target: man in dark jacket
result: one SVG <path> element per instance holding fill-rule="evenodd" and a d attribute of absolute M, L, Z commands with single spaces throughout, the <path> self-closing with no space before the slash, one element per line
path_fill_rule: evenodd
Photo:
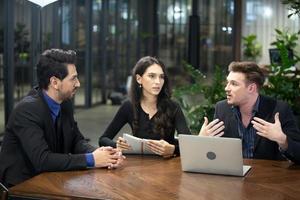
<path fill-rule="evenodd" d="M 243 154 L 243 158 L 251 158 L 281 160 L 286 158 L 300 164 L 300 133 L 295 119 L 291 110 L 287 104 L 281 101 L 260 95 L 260 89 L 264 83 L 264 75 L 260 68 L 255 63 L 249 62 L 232 62 L 229 66 L 229 73 L 227 77 L 227 84 L 225 88 L 227 99 L 219 102 L 216 104 L 214 120 L 210 124 L 205 116 L 205 121 L 200 131 L 199 135 L 208 136 L 219 136 L 237 138 L 242 138 Z"/>
<path fill-rule="evenodd" d="M 33 90 L 23 99 L 18 103 L 10 116 L 5 132 L 4 138 L 0 155 L 0 181 L 9 187 L 19 183 L 42 172 L 51 171 L 60 171 L 100 167 L 114 168 L 120 166 L 123 160 L 121 152 L 110 147 L 95 148 L 87 143 L 78 128 L 73 115 L 73 106 L 70 99 L 74 96 L 78 87 L 80 86 L 75 65 L 76 54 L 73 50 L 65 51 L 58 49 L 51 49 L 44 52 L 41 56 L 37 68 L 37 75 L 39 87 Z"/>

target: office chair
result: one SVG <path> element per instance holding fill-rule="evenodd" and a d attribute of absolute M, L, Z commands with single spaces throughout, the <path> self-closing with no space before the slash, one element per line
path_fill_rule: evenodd
<path fill-rule="evenodd" d="M 8 198 L 8 190 L 0 181 L 0 200 L 7 200 Z"/>

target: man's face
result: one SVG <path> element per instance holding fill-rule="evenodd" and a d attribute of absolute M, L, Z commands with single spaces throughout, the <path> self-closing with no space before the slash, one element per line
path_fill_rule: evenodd
<path fill-rule="evenodd" d="M 247 82 L 244 74 L 239 72 L 230 72 L 228 76 L 227 77 L 227 83 L 225 89 L 228 104 L 239 106 L 247 102 L 250 97 L 252 94 L 249 88 L 251 84 L 247 84 Z"/>
<path fill-rule="evenodd" d="M 80 86 L 80 83 L 78 79 L 78 75 L 76 70 L 76 66 L 73 64 L 67 64 L 68 74 L 64 79 L 60 81 L 60 83 L 58 87 L 58 95 L 60 99 L 60 100 L 65 101 L 63 100 L 71 99 L 75 95 L 77 88 L 81 87 Z"/>

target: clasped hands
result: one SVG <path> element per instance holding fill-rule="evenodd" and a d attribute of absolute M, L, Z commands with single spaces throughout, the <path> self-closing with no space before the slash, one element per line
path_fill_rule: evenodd
<path fill-rule="evenodd" d="M 170 144 L 164 140 L 147 140 L 146 144 L 149 149 L 156 154 L 164 157 L 165 158 L 172 157 L 174 153 L 175 149 L 175 145 Z M 131 150 L 132 148 L 123 137 L 119 137 L 117 141 L 117 149 L 120 149 L 121 151 L 126 150 Z"/>
<path fill-rule="evenodd" d="M 96 168 L 106 167 L 109 169 L 117 168 L 121 166 L 125 158 L 125 156 L 123 156 L 121 151 L 118 149 L 110 147 L 101 147 L 99 148 L 98 148 L 92 153 L 94 158 Z"/>
<path fill-rule="evenodd" d="M 276 113 L 274 117 L 275 121 L 274 123 L 271 123 L 257 117 L 255 117 L 250 121 L 253 125 L 253 127 L 257 130 L 257 134 L 270 140 L 277 142 L 280 147 L 284 150 L 286 150 L 288 146 L 287 139 L 286 135 L 284 134 L 282 130 L 281 125 L 279 118 L 279 113 Z M 219 120 L 220 119 L 216 119 L 209 123 L 207 117 L 204 117 L 204 122 L 200 130 L 199 135 L 202 136 L 215 136 L 219 137 L 223 135 L 225 126 L 224 127 L 224 122 Z"/>

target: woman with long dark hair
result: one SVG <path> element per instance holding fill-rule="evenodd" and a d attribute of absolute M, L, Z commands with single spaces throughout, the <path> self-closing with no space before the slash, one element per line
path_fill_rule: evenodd
<path fill-rule="evenodd" d="M 179 151 L 178 142 L 174 136 L 176 130 L 178 134 L 191 134 L 181 109 L 177 103 L 171 100 L 171 94 L 169 86 L 169 82 L 165 67 L 163 63 L 154 57 L 147 56 L 140 59 L 135 66 L 132 73 L 132 79 L 130 91 L 130 100 L 124 102 L 118 111 L 113 120 L 109 125 L 99 140 L 99 145 L 117 147 L 123 150 L 128 150 L 132 147 L 120 136 L 115 143 L 113 139 L 124 125 L 127 123 L 131 126 L 133 135 L 140 138 L 149 139 L 146 144 L 150 150 L 156 154 L 166 157 L 178 155 Z"/>

